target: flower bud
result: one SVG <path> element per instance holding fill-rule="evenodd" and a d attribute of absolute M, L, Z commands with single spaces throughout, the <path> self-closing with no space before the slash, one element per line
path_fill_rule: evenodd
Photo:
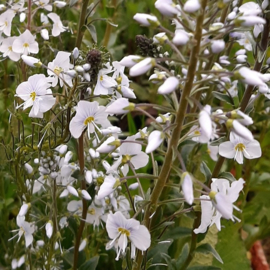
<path fill-rule="evenodd" d="M 49 239 L 51 238 L 53 231 L 53 224 L 51 220 L 49 220 L 45 227 L 46 231 L 46 234 Z"/>
<path fill-rule="evenodd" d="M 135 105 L 134 103 L 130 103 L 127 98 L 119 98 L 111 104 L 106 108 L 105 112 L 109 114 L 124 114 L 135 109 Z"/>
<path fill-rule="evenodd" d="M 40 33 L 42 38 L 45 40 L 49 40 L 49 33 L 47 29 L 42 29 Z"/>
<path fill-rule="evenodd" d="M 192 205 L 194 199 L 193 190 L 193 184 L 192 180 L 190 176 L 187 172 L 186 172 L 182 174 L 181 181 L 181 185 L 185 200 L 189 205 Z"/>
<path fill-rule="evenodd" d="M 201 6 L 200 2 L 198 1 L 200 0 L 188 0 L 184 5 L 183 10 L 188 13 L 193 13 L 199 10 Z"/>
<path fill-rule="evenodd" d="M 133 19 L 140 23 L 143 26 L 152 26 L 156 27 L 160 25 L 160 24 L 156 16 L 149 15 L 149 14 L 138 13 L 134 15 Z"/>
<path fill-rule="evenodd" d="M 174 77 L 170 77 L 168 78 L 167 78 L 163 84 L 158 88 L 158 93 L 161 94 L 168 94 L 174 91 L 178 88 L 179 84 L 179 82 L 178 78 Z"/>
<path fill-rule="evenodd" d="M 163 141 L 164 137 L 163 133 L 160 131 L 156 130 L 152 132 L 151 133 L 148 138 L 148 144 L 145 151 L 147 154 L 152 152 L 158 148 Z"/>
<path fill-rule="evenodd" d="M 145 73 L 149 70 L 156 65 L 155 59 L 153 58 L 148 57 L 138 63 L 131 68 L 129 73 L 131 77 L 132 76 L 137 76 L 141 75 Z"/>
<path fill-rule="evenodd" d="M 26 64 L 31 67 L 41 67 L 42 65 L 42 64 L 39 59 L 29 56 L 25 55 L 22 55 L 21 57 L 25 64 Z"/>

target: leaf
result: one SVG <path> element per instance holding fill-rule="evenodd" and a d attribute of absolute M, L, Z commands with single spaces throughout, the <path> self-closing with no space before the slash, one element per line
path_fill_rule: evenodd
<path fill-rule="evenodd" d="M 162 237 L 161 239 L 163 240 L 168 239 L 178 239 L 184 237 L 191 236 L 192 230 L 192 229 L 184 227 L 177 227 L 172 229 L 171 229 L 166 232 Z"/>
<path fill-rule="evenodd" d="M 210 244 L 206 243 L 204 244 L 203 244 L 196 248 L 195 252 L 204 253 L 202 254 L 207 254 L 211 253 L 219 262 L 223 263 L 223 262 L 221 258 L 217 252 Z"/>
<path fill-rule="evenodd" d="M 219 174 L 218 177 L 219 178 L 224 178 L 230 181 L 231 182 L 237 181 L 233 175 L 229 172 L 223 172 Z"/>
<path fill-rule="evenodd" d="M 88 24 L 86 27 L 90 34 L 95 44 L 96 42 L 97 44 L 97 34 L 95 26 L 91 24 Z"/>
<path fill-rule="evenodd" d="M 228 103 L 229 104 L 234 105 L 234 102 L 232 98 L 226 94 L 219 93 L 219 92 L 214 91 L 212 92 L 213 96 L 222 101 L 224 101 Z"/>
<path fill-rule="evenodd" d="M 78 1 L 79 0 L 70 0 L 69 3 L 70 8 L 71 7 L 75 5 Z"/>
<path fill-rule="evenodd" d="M 178 260 L 172 260 L 172 264 L 173 264 L 175 270 L 181 269 L 187 258 L 189 254 L 189 244 L 187 243 L 183 246 L 182 251 L 180 255 L 177 259 Z"/>
<path fill-rule="evenodd" d="M 233 223 L 230 221 L 223 220 L 222 229 L 218 234 L 218 242 L 215 247 L 216 250 L 222 259 L 224 264 L 222 264 L 216 260 L 214 260 L 212 265 L 215 266 L 220 267 L 225 270 L 225 269 L 234 270 L 251 270 L 250 263 L 247 257 L 246 250 L 244 243 L 239 234 L 240 229 L 242 225 L 239 223 Z"/>
<path fill-rule="evenodd" d="M 207 182 L 209 183 L 211 179 L 212 175 L 211 171 L 210 170 L 206 164 L 205 162 L 202 162 L 200 166 L 200 171 L 205 175 L 206 181 Z"/>
<path fill-rule="evenodd" d="M 79 270 L 95 270 L 98 264 L 99 258 L 99 256 L 96 256 L 92 258 L 86 262 L 82 265 L 80 266 Z"/>

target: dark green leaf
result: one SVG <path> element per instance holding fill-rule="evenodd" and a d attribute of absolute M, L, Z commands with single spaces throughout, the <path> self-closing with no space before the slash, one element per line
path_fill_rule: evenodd
<path fill-rule="evenodd" d="M 229 172 L 221 172 L 218 176 L 218 178 L 224 178 L 230 181 L 231 182 L 237 181 L 233 175 Z"/>
<path fill-rule="evenodd" d="M 166 232 L 162 237 L 163 240 L 168 239 L 178 239 L 184 237 L 191 236 L 192 230 L 189 228 L 181 227 L 178 227 L 171 229 Z"/>
<path fill-rule="evenodd" d="M 223 94 L 219 92 L 214 91 L 212 92 L 213 96 L 222 101 L 224 101 L 232 105 L 234 105 L 234 102 L 232 98 L 226 94 Z"/>
<path fill-rule="evenodd" d="M 82 265 L 81 266 L 79 269 L 80 270 L 95 270 L 98 264 L 99 258 L 99 256 L 96 256 L 92 258 L 86 262 Z"/>
<path fill-rule="evenodd" d="M 212 175 L 211 171 L 210 170 L 206 164 L 205 162 L 202 162 L 200 166 L 200 170 L 204 175 L 206 179 L 207 182 L 210 182 Z"/>
<path fill-rule="evenodd" d="M 181 269 L 187 258 L 189 254 L 189 244 L 187 243 L 183 246 L 182 251 L 180 255 L 177 259 L 178 260 L 172 260 L 172 264 L 173 264 L 175 270 Z"/>
<path fill-rule="evenodd" d="M 96 42 L 97 44 L 97 34 L 95 26 L 91 24 L 88 24 L 86 27 L 88 30 L 95 44 Z"/>
<path fill-rule="evenodd" d="M 70 0 L 69 3 L 70 8 L 71 7 L 75 5 L 78 1 L 79 0 Z"/>
<path fill-rule="evenodd" d="M 221 258 L 217 252 L 210 244 L 206 243 L 204 244 L 203 244 L 196 248 L 195 252 L 204 253 L 202 254 L 207 254 L 211 253 L 219 262 L 223 263 L 223 262 Z"/>

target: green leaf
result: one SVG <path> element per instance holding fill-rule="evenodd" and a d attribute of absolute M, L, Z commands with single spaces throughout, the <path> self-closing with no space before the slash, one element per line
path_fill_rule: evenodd
<path fill-rule="evenodd" d="M 210 170 L 206 164 L 205 162 L 202 162 L 200 166 L 200 171 L 205 175 L 206 181 L 206 182 L 210 182 L 212 175 L 211 171 Z"/>
<path fill-rule="evenodd" d="M 214 260 L 212 265 L 215 266 L 220 267 L 225 270 L 251 270 L 250 263 L 247 257 L 247 252 L 244 243 L 239 234 L 240 229 L 242 225 L 239 223 L 232 223 L 232 221 L 222 220 L 222 230 L 218 234 L 218 242 L 215 247 L 216 250 L 222 259 L 224 264 L 222 264 L 216 260 Z"/>
<path fill-rule="evenodd" d="M 171 229 L 166 232 L 162 237 L 162 240 L 169 239 L 178 239 L 184 237 L 191 236 L 192 230 L 192 229 L 184 227 L 178 227 Z"/>
<path fill-rule="evenodd" d="M 79 0 L 70 0 L 69 3 L 70 8 L 71 7 L 75 5 L 78 1 Z"/>
<path fill-rule="evenodd" d="M 224 101 L 232 105 L 234 105 L 234 102 L 232 98 L 226 94 L 219 93 L 219 92 L 214 91 L 212 92 L 213 96 L 222 101 Z"/>
<path fill-rule="evenodd" d="M 183 246 L 182 251 L 180 255 L 177 259 L 178 260 L 172 260 L 172 263 L 175 270 L 181 269 L 181 268 L 185 262 L 188 257 L 189 253 L 189 244 L 187 243 Z"/>
<path fill-rule="evenodd" d="M 86 27 L 90 34 L 95 44 L 96 42 L 97 44 L 97 34 L 95 26 L 91 24 L 88 24 Z"/>
<path fill-rule="evenodd" d="M 222 259 L 221 258 L 217 252 L 210 244 L 206 243 L 201 245 L 196 248 L 195 252 L 204 253 L 202 254 L 207 254 L 211 253 L 219 262 L 223 263 Z"/>
<path fill-rule="evenodd" d="M 230 181 L 231 182 L 237 181 L 233 175 L 229 172 L 223 172 L 219 174 L 218 177 L 219 178 L 224 178 Z"/>
<path fill-rule="evenodd" d="M 98 264 L 99 258 L 99 256 L 96 256 L 92 258 L 86 262 L 82 265 L 81 266 L 79 269 L 80 270 L 95 270 Z"/>

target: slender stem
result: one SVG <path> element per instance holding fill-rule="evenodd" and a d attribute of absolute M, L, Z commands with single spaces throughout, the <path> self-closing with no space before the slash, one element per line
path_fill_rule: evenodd
<path fill-rule="evenodd" d="M 76 270 L 77 268 L 78 259 L 79 247 L 84 228 L 85 224 L 85 220 L 87 215 L 87 201 L 84 199 L 82 199 L 82 216 L 80 222 L 80 224 L 77 235 L 74 250 L 74 256 L 73 269 Z M 81 182 L 81 188 L 82 190 L 86 190 L 86 182 L 84 176 L 84 149 L 83 138 L 83 134 L 82 134 L 79 139 L 78 146 L 78 153 L 80 169 L 80 173 L 83 178 L 83 179 Z"/>
<path fill-rule="evenodd" d="M 186 112 L 188 104 L 188 100 L 187 99 L 192 89 L 194 79 L 196 71 L 198 56 L 200 52 L 200 46 L 202 34 L 202 28 L 204 17 L 204 11 L 208 0 L 202 0 L 201 5 L 201 13 L 197 16 L 196 28 L 195 32 L 194 39 L 196 43 L 192 50 L 189 65 L 186 84 L 185 85 L 180 99 L 180 103 L 178 111 L 176 117 L 175 122 L 176 126 L 172 133 L 172 136 L 168 147 L 163 166 L 162 166 L 159 177 L 154 188 L 150 199 L 150 203 L 146 210 L 144 218 L 144 223 L 149 229 L 150 225 L 150 216 L 155 207 L 169 176 L 172 162 L 173 160 L 173 152 L 177 147 L 179 139 L 181 136 L 182 127 L 184 122 Z M 137 256 L 136 261 L 133 266 L 133 270 L 141 269 L 141 266 L 143 258 L 142 253 L 138 252 Z"/>
<path fill-rule="evenodd" d="M 79 50 L 80 49 L 84 32 L 82 29 L 85 23 L 85 22 L 89 0 L 83 0 L 83 3 L 81 7 L 80 17 L 78 29 L 76 41 L 76 46 Z"/>
<path fill-rule="evenodd" d="M 28 15 L 27 24 L 27 28 L 30 32 L 31 28 L 31 19 L 32 13 L 31 15 L 32 0 L 28 0 Z"/>

